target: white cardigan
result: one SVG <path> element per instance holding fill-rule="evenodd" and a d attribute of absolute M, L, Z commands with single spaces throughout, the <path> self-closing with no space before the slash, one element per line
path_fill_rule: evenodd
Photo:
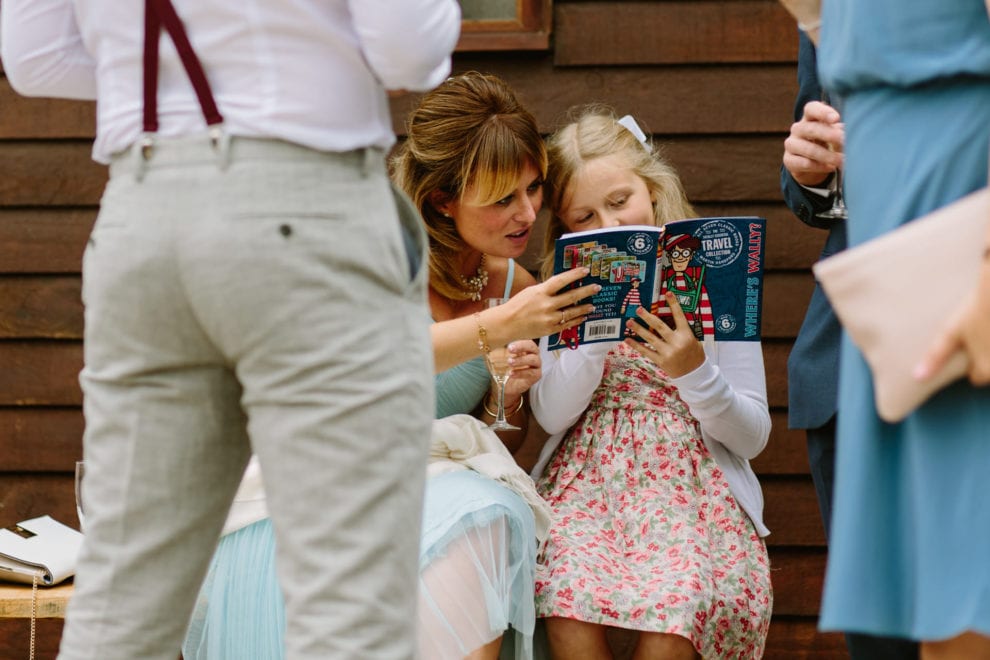
<path fill-rule="evenodd" d="M 762 348 L 760 342 L 704 342 L 706 361 L 692 372 L 671 380 L 692 414 L 700 423 L 704 442 L 725 476 L 734 497 L 750 518 L 761 538 L 770 533 L 762 518 L 764 501 L 759 482 L 748 461 L 760 453 L 767 443 L 771 426 L 767 397 Z M 615 344 L 601 343 L 584 345 L 575 350 L 565 349 L 549 351 L 546 336 L 540 343 L 543 376 L 530 390 L 532 412 L 544 430 L 550 435 L 531 474 L 535 480 L 539 477 L 564 435 L 585 411 L 603 376 L 605 357 Z"/>

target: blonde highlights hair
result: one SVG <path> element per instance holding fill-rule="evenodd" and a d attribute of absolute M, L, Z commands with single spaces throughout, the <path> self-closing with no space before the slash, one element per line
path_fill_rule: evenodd
<path fill-rule="evenodd" d="M 550 214 L 544 238 L 544 256 L 541 272 L 544 279 L 552 275 L 555 240 L 567 231 L 560 215 L 568 184 L 587 162 L 601 157 L 618 155 L 622 157 L 629 168 L 644 181 L 654 200 L 654 224 L 661 226 L 668 221 L 692 217 L 697 215 L 687 198 L 680 180 L 675 170 L 648 141 L 644 144 L 628 129 L 620 124 L 613 109 L 607 105 L 595 104 L 573 108 L 569 114 L 572 119 L 548 138 L 549 169 L 545 182 L 545 197 L 548 201 Z"/>
<path fill-rule="evenodd" d="M 429 237 L 430 286 L 439 294 L 451 300 L 468 299 L 459 280 L 459 257 L 466 245 L 458 232 L 453 218 L 446 216 L 435 207 L 431 197 L 437 195 L 446 200 L 462 199 L 468 187 L 473 185 L 479 196 L 471 202 L 483 205 L 494 203 L 514 190 L 524 169 L 531 163 L 545 177 L 547 170 L 547 157 L 545 145 L 533 115 L 520 104 L 511 88 L 500 77 L 476 72 L 469 72 L 449 78 L 434 90 L 425 94 L 410 115 L 407 124 L 407 138 L 391 161 L 393 178 L 412 200 L 422 215 Z"/>

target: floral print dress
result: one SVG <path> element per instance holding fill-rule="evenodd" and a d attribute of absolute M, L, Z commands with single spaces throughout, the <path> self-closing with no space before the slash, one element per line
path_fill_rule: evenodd
<path fill-rule="evenodd" d="M 704 444 L 699 425 L 660 368 L 621 343 L 606 358 L 604 375 L 587 410 L 566 436 L 536 486 L 554 509 L 554 525 L 537 567 L 536 604 L 538 617 L 564 617 L 592 623 L 651 632 L 678 634 L 690 639 L 703 658 L 761 658 L 773 608 L 767 550 L 747 515 L 736 502 L 722 472 Z"/>

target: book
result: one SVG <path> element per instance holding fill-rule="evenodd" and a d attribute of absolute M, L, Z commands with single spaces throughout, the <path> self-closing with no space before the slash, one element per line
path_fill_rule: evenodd
<path fill-rule="evenodd" d="M 581 266 L 589 267 L 589 275 L 571 286 L 599 283 L 603 289 L 586 301 L 595 304 L 595 311 L 580 325 L 549 336 L 549 349 L 574 348 L 586 343 L 615 342 L 635 335 L 626 326 L 627 319 L 637 319 L 636 308 L 642 305 L 673 327 L 673 316 L 664 296 L 667 290 L 674 292 L 696 337 L 704 341 L 760 341 L 761 331 L 766 220 L 761 217 L 727 216 L 695 218 L 670 222 L 663 227 L 632 225 L 596 229 L 566 234 L 556 240 L 554 258 L 554 274 Z"/>

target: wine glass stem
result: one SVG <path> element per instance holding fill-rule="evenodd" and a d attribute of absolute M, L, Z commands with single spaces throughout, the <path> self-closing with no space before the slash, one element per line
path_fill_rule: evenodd
<path fill-rule="evenodd" d="M 833 203 L 833 209 L 844 216 L 846 209 L 843 196 L 842 175 L 842 169 L 838 167 L 835 171 L 834 183 L 835 187 L 835 195 Z"/>
<path fill-rule="evenodd" d="M 498 401 L 496 423 L 506 423 L 504 401 L 504 382 L 497 381 L 498 395 Z"/>

